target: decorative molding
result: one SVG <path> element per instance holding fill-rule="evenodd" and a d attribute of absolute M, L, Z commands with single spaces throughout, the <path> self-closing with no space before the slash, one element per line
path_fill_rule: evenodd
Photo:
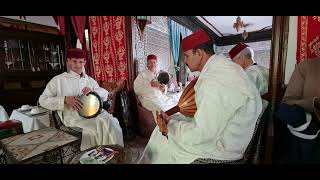
<path fill-rule="evenodd" d="M 0 17 L 0 27 L 13 29 L 16 30 L 21 30 L 37 32 L 45 33 L 50 34 L 59 35 L 60 33 L 60 32 L 56 27 L 52 27 L 44 25 L 37 24 L 23 21 Z"/>
<path fill-rule="evenodd" d="M 170 16 L 169 18 L 178 23 L 188 28 L 193 31 L 193 32 L 198 30 L 199 29 L 203 29 L 208 32 L 209 35 L 213 37 L 214 40 L 216 45 L 219 46 L 230 45 L 238 43 L 239 41 L 243 41 L 241 34 L 228 36 L 224 36 L 220 37 L 202 22 L 195 16 Z M 246 38 L 245 42 L 255 42 L 260 41 L 271 40 L 272 36 L 272 29 L 268 29 L 259 31 L 252 32 L 248 32 L 249 36 Z"/>
<path fill-rule="evenodd" d="M 219 37 L 216 41 L 215 43 L 219 46 L 224 45 L 232 45 L 236 44 L 241 41 L 242 41 L 246 43 L 252 42 L 263 41 L 271 40 L 272 38 L 272 29 L 269 29 L 265 30 L 252 32 L 248 32 L 248 36 L 245 41 L 243 41 L 242 35 L 240 34 L 228 36 Z"/>

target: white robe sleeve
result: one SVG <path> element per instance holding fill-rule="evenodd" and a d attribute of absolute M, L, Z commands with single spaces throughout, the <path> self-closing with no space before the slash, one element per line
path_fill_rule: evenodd
<path fill-rule="evenodd" d="M 58 92 L 58 88 L 59 86 L 58 82 L 58 78 L 52 78 L 54 79 L 50 80 L 42 94 L 39 98 L 39 104 L 43 107 L 50 110 L 59 110 L 63 111 L 64 109 L 64 102 L 65 96 L 57 96 Z"/>
<path fill-rule="evenodd" d="M 213 85 L 209 85 L 209 82 L 203 83 L 196 93 L 197 105 L 198 109 L 192 121 L 170 121 L 169 124 L 174 122 L 175 126 L 170 126 L 176 129 L 169 129 L 169 137 L 172 132 L 174 135 L 170 137 L 176 138 L 176 142 L 181 142 L 181 144 L 204 144 L 210 142 L 217 142 L 220 137 L 219 137 L 228 125 L 228 121 L 232 118 L 240 107 L 244 105 L 245 100 L 245 96 L 240 96 L 236 91 L 229 88 L 217 87 L 214 89 L 212 89 Z M 228 93 L 228 96 L 224 95 Z"/>
<path fill-rule="evenodd" d="M 134 92 L 139 96 L 143 96 L 141 95 L 152 93 L 153 91 L 152 87 L 151 86 L 150 82 L 147 77 L 146 78 L 144 73 L 140 73 L 137 77 L 134 82 Z"/>
<path fill-rule="evenodd" d="M 105 89 L 99 86 L 99 85 L 94 79 L 90 78 L 89 80 L 93 87 L 92 86 L 92 90 L 98 94 L 104 102 L 105 101 L 106 101 L 108 97 L 109 92 Z"/>
<path fill-rule="evenodd" d="M 268 80 L 269 76 L 267 72 L 263 72 L 267 70 L 261 69 L 258 68 L 260 67 L 253 67 L 255 68 L 246 70 L 247 74 L 250 79 L 256 86 L 256 87 L 260 93 L 260 95 L 262 95 L 268 92 Z"/>

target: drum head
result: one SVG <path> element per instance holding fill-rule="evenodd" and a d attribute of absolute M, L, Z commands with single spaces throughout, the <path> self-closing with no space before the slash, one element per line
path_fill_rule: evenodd
<path fill-rule="evenodd" d="M 167 85 L 170 79 L 170 77 L 168 73 L 164 71 L 160 72 L 157 78 L 157 79 L 159 82 L 160 83 L 166 85 Z"/>
<path fill-rule="evenodd" d="M 81 101 L 83 105 L 81 110 L 79 110 L 80 117 L 81 116 L 87 118 L 91 118 L 96 116 L 101 112 L 103 104 L 101 99 L 99 95 L 98 94 L 94 92 L 91 92 L 86 95 L 81 95 L 80 97 L 80 101 Z"/>

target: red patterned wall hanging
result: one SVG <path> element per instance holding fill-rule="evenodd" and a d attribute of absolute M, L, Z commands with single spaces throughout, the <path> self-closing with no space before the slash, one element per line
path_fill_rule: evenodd
<path fill-rule="evenodd" d="M 127 80 L 128 78 L 127 62 L 126 45 L 125 22 L 125 16 L 89 16 L 91 48 L 94 70 L 96 76 L 96 80 L 103 81 L 111 82 L 115 82 L 121 80 Z"/>
<path fill-rule="evenodd" d="M 301 62 L 307 59 L 311 59 L 316 57 L 320 57 L 320 16 L 298 16 L 298 20 L 297 41 L 297 51 L 296 55 L 297 63 Z"/>

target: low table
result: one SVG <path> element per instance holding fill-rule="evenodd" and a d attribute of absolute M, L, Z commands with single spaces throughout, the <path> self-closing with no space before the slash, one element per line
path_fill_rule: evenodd
<path fill-rule="evenodd" d="M 55 162 L 60 160 L 61 163 L 63 163 L 63 156 L 64 158 L 63 148 L 69 145 L 76 144 L 80 139 L 65 132 L 51 127 L 52 128 L 46 128 L 30 132 L 31 133 L 22 134 L 14 136 L 0 140 L 0 147 L 2 147 L 8 163 L 50 163 Z"/>
<path fill-rule="evenodd" d="M 44 128 L 50 127 L 50 116 L 49 118 L 50 111 L 46 109 L 42 108 L 39 109 L 41 109 L 41 113 L 33 115 L 31 114 L 31 110 L 26 111 L 22 111 L 18 109 L 13 110 L 13 111 L 11 114 L 9 119 L 12 120 L 18 120 L 22 122 L 23 130 L 24 133 L 26 133 Z"/>

